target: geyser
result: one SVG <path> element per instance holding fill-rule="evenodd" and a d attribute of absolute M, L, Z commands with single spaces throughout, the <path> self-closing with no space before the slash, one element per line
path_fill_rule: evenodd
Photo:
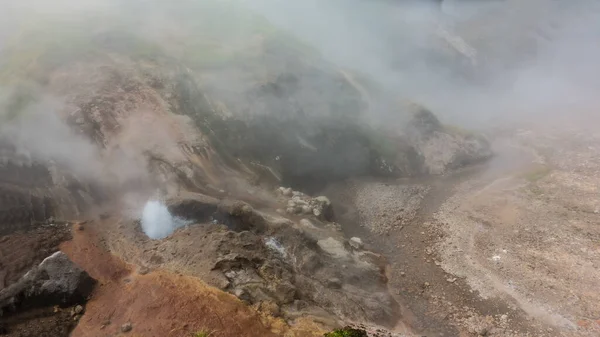
<path fill-rule="evenodd" d="M 141 223 L 142 229 L 146 235 L 152 239 L 161 239 L 166 237 L 178 228 L 186 225 L 186 220 L 173 216 L 169 211 L 166 205 L 165 205 L 159 201 L 150 200 L 145 204 L 142 215 Z"/>

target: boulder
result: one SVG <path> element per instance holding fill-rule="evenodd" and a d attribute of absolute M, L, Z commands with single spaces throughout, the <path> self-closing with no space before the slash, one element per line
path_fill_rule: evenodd
<path fill-rule="evenodd" d="M 446 126 L 441 123 L 433 113 L 422 107 L 417 107 L 413 113 L 411 118 L 405 127 L 405 132 L 408 137 L 408 141 L 420 158 L 422 174 L 440 175 L 452 170 L 483 161 L 492 156 L 491 146 L 488 140 L 484 137 L 474 132 L 453 126 Z"/>
<path fill-rule="evenodd" d="M 90 275 L 76 265 L 63 253 L 59 251 L 43 260 L 39 265 L 33 268 L 19 280 L 10 286 L 0 291 L 0 314 L 4 314 L 33 307 L 57 305 L 67 306 L 85 302 L 95 286 L 96 282 Z"/>
<path fill-rule="evenodd" d="M 310 206 L 313 210 L 313 214 L 320 219 L 329 221 L 333 221 L 333 209 L 332 205 L 330 201 L 326 196 L 320 196 L 310 200 Z"/>

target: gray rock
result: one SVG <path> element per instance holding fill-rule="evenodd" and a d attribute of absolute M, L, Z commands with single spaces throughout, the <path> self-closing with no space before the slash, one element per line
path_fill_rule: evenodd
<path fill-rule="evenodd" d="M 251 303 L 252 302 L 252 298 L 248 292 L 241 288 L 236 288 L 233 293 L 233 294 L 241 300 L 245 302 Z"/>
<path fill-rule="evenodd" d="M 286 304 L 293 302 L 296 292 L 296 287 L 289 282 L 283 281 L 285 282 L 280 282 L 274 287 L 274 291 L 275 299 L 280 303 Z"/>
<path fill-rule="evenodd" d="M 293 194 L 293 192 L 291 188 L 284 188 L 282 191 L 282 195 L 286 196 L 287 197 L 291 197 Z"/>
<path fill-rule="evenodd" d="M 297 196 L 295 197 L 294 197 L 290 200 L 292 201 L 297 205 L 304 206 L 302 205 L 307 205 L 308 203 L 304 200 Z"/>
<path fill-rule="evenodd" d="M 73 312 L 74 315 L 78 315 L 84 312 L 82 311 L 84 310 L 82 306 L 80 305 L 78 305 L 74 307 Z"/>
<path fill-rule="evenodd" d="M 133 326 L 132 327 L 132 323 L 128 322 L 124 324 L 121 327 L 121 332 L 126 333 L 132 330 Z"/>
<path fill-rule="evenodd" d="M 320 217 L 322 213 L 322 212 L 319 208 L 315 208 L 313 209 L 313 213 L 316 217 Z"/>
<path fill-rule="evenodd" d="M 330 201 L 326 196 L 320 196 L 315 198 L 310 201 L 310 205 L 313 209 L 313 214 L 317 217 L 321 219 L 330 221 L 333 220 L 333 210 L 332 205 Z"/>
<path fill-rule="evenodd" d="M 488 326 L 483 326 L 485 327 L 481 327 L 478 332 L 479 336 L 488 336 L 490 332 L 491 328 Z"/>
<path fill-rule="evenodd" d="M 302 213 L 305 214 L 311 214 L 312 212 L 312 208 L 310 206 L 306 205 L 305 205 L 303 206 L 302 207 Z"/>
<path fill-rule="evenodd" d="M 327 206 L 331 205 L 331 203 L 329 199 L 325 196 L 319 196 L 314 199 L 314 200 L 319 203 Z"/>
<path fill-rule="evenodd" d="M 63 253 L 59 251 L 43 260 L 39 265 L 33 268 L 18 281 L 10 286 L 0 291 L 0 313 L 4 312 L 31 308 L 41 305 L 72 305 L 78 303 L 84 303 L 94 288 L 96 281 L 83 270 L 76 265 Z"/>
<path fill-rule="evenodd" d="M 357 237 L 352 237 L 349 241 L 350 246 L 355 249 L 362 249 L 364 245 L 361 239 Z"/>

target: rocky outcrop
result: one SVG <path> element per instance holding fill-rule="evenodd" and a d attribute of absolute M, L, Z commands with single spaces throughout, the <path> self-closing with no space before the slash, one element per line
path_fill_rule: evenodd
<path fill-rule="evenodd" d="M 271 314 L 283 317 L 291 321 L 306 315 L 316 317 L 333 327 L 340 321 L 374 322 L 387 326 L 393 326 L 398 316 L 398 307 L 386 288 L 385 260 L 380 256 L 365 249 L 357 237 L 351 242 L 344 238 L 340 225 L 325 217 L 330 212 L 331 202 L 322 196 L 314 198 L 296 191 L 290 191 L 296 194 L 297 200 L 307 200 L 305 205 L 324 212 L 316 216 L 313 211 L 302 214 L 277 214 L 268 209 L 261 211 L 244 202 L 226 199 L 218 201 L 188 192 L 167 202 L 176 215 L 190 219 L 199 214 L 199 218 L 192 220 L 187 228 L 176 231 L 173 235 L 158 242 L 149 242 L 140 237 L 129 241 L 138 249 L 149 252 L 142 263 L 152 268 L 170 268 L 175 265 L 181 266 L 191 274 L 204 280 Z M 285 206 L 289 199 L 278 190 L 279 202 Z M 209 209 L 211 213 L 196 212 Z"/>
<path fill-rule="evenodd" d="M 96 281 L 76 265 L 62 252 L 57 252 L 42 261 L 39 265 L 33 268 L 17 282 L 0 291 L 0 313 L 7 316 L 12 313 L 37 307 L 47 307 L 55 305 L 67 306 L 86 302 L 94 287 Z"/>
<path fill-rule="evenodd" d="M 393 324 L 397 314 L 397 305 L 385 288 L 386 279 L 381 268 L 384 263 L 382 258 L 375 254 L 352 247 L 335 228 L 314 218 L 310 220 L 306 219 L 297 224 L 284 219 L 266 217 L 265 222 L 268 227 L 268 234 L 262 237 L 250 232 L 241 232 L 220 245 L 223 252 L 228 252 L 217 260 L 213 269 L 222 272 L 226 280 L 224 289 L 251 303 L 274 302 L 282 316 L 292 319 L 313 312 L 313 315 L 329 318 L 365 322 L 374 322 L 387 325 Z"/>
<path fill-rule="evenodd" d="M 330 200 L 324 196 L 320 196 L 313 198 L 299 191 L 294 191 L 290 188 L 280 187 L 276 190 L 280 193 L 283 198 L 287 200 L 285 207 L 285 212 L 290 214 L 313 215 L 321 220 L 328 221 L 333 221 L 334 219 L 333 209 Z"/>
<path fill-rule="evenodd" d="M 405 128 L 407 136 L 411 145 L 419 155 L 422 162 L 421 174 L 427 174 L 438 175 L 456 169 L 483 161 L 491 157 L 492 153 L 489 141 L 482 136 L 473 132 L 456 127 L 450 126 L 444 126 L 433 113 L 423 107 L 417 106 L 410 120 Z"/>
<path fill-rule="evenodd" d="M 393 327 L 398 317 L 398 307 L 387 290 L 384 258 L 366 249 L 359 238 L 346 239 L 337 224 L 330 200 L 324 196 L 308 196 L 331 182 L 358 176 L 404 176 L 442 173 L 485 158 L 490 148 L 482 138 L 448 131 L 430 111 L 419 110 L 403 135 L 396 124 L 392 133 L 379 133 L 361 118 L 367 107 L 360 91 L 341 72 L 318 59 L 304 58 L 294 49 L 270 39 L 260 43 L 259 53 L 246 60 L 239 59 L 216 70 L 194 68 L 189 62 L 152 48 L 149 56 L 132 49 L 146 47 L 148 42 L 122 31 L 85 34 L 83 40 L 92 42 L 94 52 L 69 55 L 71 61 L 46 64 L 43 56 L 38 57 L 44 73 L 39 75 L 44 90 L 65 101 L 55 113 L 63 128 L 42 138 L 49 140 L 72 131 L 78 137 L 66 139 L 65 144 L 86 144 L 85 151 L 66 151 L 66 164 L 48 155 L 43 163 L 0 165 L 0 202 L 0 225 L 18 223 L 36 224 L 51 217 L 75 216 L 104 195 L 110 195 L 108 209 L 125 210 L 126 197 L 145 199 L 157 192 L 166 199 L 170 212 L 190 222 L 162 240 L 150 240 L 133 224 L 113 229 L 118 237 L 106 244 L 116 251 L 120 243 L 130 238 L 132 247 L 116 252 L 130 262 L 153 268 L 164 268 L 195 275 L 249 303 L 290 320 L 310 314 L 331 322 L 344 321 L 373 322 Z M 0 292 L 0 307 L 5 312 L 38 305 L 66 305 L 85 301 L 94 281 L 61 254 L 53 254 L 16 283 Z M 304 193 L 285 188 L 275 195 L 270 192 L 282 183 Z M 91 185 L 101 185 L 103 193 L 95 193 Z M 96 32 L 90 26 L 78 32 Z M 227 81 L 220 89 L 217 81 Z M 59 53 L 70 48 L 55 48 Z"/>

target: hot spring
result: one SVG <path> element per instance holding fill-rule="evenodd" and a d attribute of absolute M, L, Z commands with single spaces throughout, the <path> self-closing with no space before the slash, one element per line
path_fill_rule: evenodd
<path fill-rule="evenodd" d="M 167 237 L 178 228 L 186 225 L 188 222 L 183 219 L 173 216 L 169 211 L 166 205 L 160 202 L 161 201 L 149 200 L 145 205 L 142 213 L 141 224 L 142 229 L 146 235 L 152 239 L 161 239 Z"/>

